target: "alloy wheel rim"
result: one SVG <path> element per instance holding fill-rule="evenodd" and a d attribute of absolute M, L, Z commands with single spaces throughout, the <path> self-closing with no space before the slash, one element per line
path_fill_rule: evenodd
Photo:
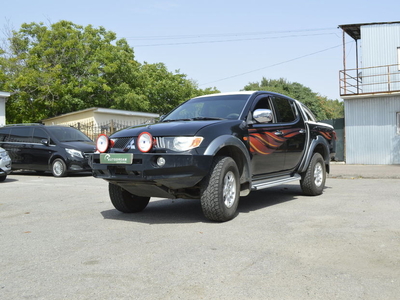
<path fill-rule="evenodd" d="M 62 164 L 60 162 L 56 162 L 54 165 L 54 172 L 57 176 L 58 175 L 62 174 L 63 170 Z"/>
<path fill-rule="evenodd" d="M 228 171 L 230 172 L 227 172 L 224 178 L 223 191 L 223 200 L 226 207 L 231 208 L 233 205 L 235 201 L 236 195 L 236 181 L 233 171 Z"/>
<path fill-rule="evenodd" d="M 317 187 L 320 187 L 322 185 L 323 179 L 323 169 L 321 163 L 317 163 L 315 166 L 314 171 L 314 182 Z"/>

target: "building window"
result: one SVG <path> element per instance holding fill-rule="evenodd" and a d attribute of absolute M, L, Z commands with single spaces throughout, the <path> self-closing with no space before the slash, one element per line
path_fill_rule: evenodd
<path fill-rule="evenodd" d="M 397 112 L 397 134 L 400 135 L 400 112 Z"/>

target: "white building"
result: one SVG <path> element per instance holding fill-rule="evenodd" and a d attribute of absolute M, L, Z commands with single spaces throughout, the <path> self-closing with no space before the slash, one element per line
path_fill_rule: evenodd
<path fill-rule="evenodd" d="M 345 114 L 345 155 L 347 164 L 400 164 L 400 22 L 385 22 L 381 23 L 348 24 L 339 26 L 343 31 L 343 53 L 347 56 L 346 45 L 346 36 L 350 36 L 356 43 L 355 52 L 355 66 L 351 69 L 347 68 L 349 57 L 343 57 L 343 69 L 340 73 L 340 90 L 341 96 L 344 100 Z"/>
<path fill-rule="evenodd" d="M 0 126 L 2 126 L 6 124 L 6 110 L 5 106 L 7 98 L 10 97 L 11 93 L 0 91 Z"/>

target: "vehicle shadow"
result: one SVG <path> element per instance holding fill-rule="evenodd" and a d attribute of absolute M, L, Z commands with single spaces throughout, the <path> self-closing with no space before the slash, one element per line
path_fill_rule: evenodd
<path fill-rule="evenodd" d="M 143 212 L 131 214 L 122 213 L 115 209 L 112 209 L 101 212 L 104 219 L 108 219 L 149 224 L 163 224 L 186 223 L 194 223 L 198 222 L 205 223 L 214 223 L 204 217 L 201 206 L 200 201 L 191 199 L 157 199 L 151 201 Z M 297 199 L 302 194 L 301 189 L 298 185 L 282 185 L 278 187 L 274 187 L 261 191 L 252 192 L 249 196 L 241 197 L 238 208 L 238 217 L 244 213 L 250 213 L 254 211 Z"/>
<path fill-rule="evenodd" d="M 17 170 L 15 171 L 11 171 L 13 172 L 9 175 L 14 175 L 33 176 L 52 177 L 53 177 L 53 173 L 52 175 L 51 171 L 41 171 L 21 170 Z M 83 177 L 92 176 L 92 173 L 90 172 L 79 172 L 75 173 L 70 173 L 66 175 L 68 176 L 63 177 L 59 177 L 59 178 L 78 177 Z"/>

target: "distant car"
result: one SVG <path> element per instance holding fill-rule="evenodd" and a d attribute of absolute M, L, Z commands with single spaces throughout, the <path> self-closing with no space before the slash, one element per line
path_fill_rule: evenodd
<path fill-rule="evenodd" d="M 95 152 L 95 145 L 93 141 L 83 133 L 75 128 L 63 126 L 47 126 L 39 124 L 16 124 L 14 125 L 8 125 L 0 128 L 0 146 L 7 150 L 12 160 L 12 169 L 15 170 L 21 169 L 26 170 L 33 170 L 39 172 L 51 171 L 55 177 L 61 177 L 65 176 L 69 173 L 87 171 L 91 171 L 88 161 L 88 154 Z"/>
<path fill-rule="evenodd" d="M 11 159 L 7 151 L 0 147 L 0 182 L 4 181 L 9 173 L 11 172 Z"/>

